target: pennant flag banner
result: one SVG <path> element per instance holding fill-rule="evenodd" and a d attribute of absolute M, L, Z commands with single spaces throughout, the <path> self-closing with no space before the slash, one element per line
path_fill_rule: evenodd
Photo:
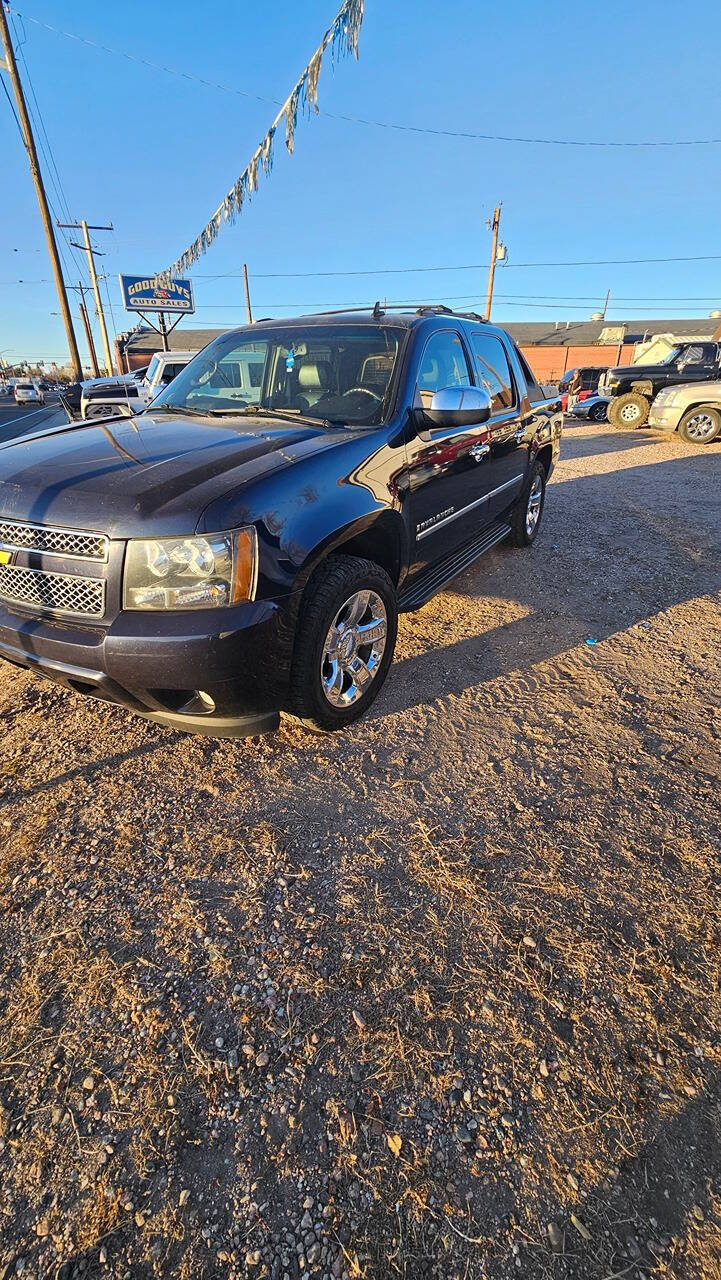
<path fill-rule="evenodd" d="M 182 275 L 206 252 L 216 239 L 224 221 L 234 222 L 242 210 L 244 202 L 257 190 L 260 172 L 267 175 L 272 168 L 274 141 L 277 128 L 283 121 L 285 132 L 285 143 L 289 154 L 293 153 L 295 132 L 299 111 L 313 109 L 317 112 L 317 90 L 324 54 L 330 49 L 332 58 L 349 54 L 358 57 L 358 40 L 364 14 L 364 0 L 345 0 L 331 25 L 247 165 L 199 235 L 171 266 L 156 277 L 156 284 L 167 287 L 174 277 Z"/>

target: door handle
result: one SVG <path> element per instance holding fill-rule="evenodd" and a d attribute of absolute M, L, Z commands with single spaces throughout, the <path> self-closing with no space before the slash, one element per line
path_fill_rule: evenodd
<path fill-rule="evenodd" d="M 490 453 L 491 447 L 488 443 L 480 443 L 473 446 L 469 451 L 470 457 L 479 462 Z"/>

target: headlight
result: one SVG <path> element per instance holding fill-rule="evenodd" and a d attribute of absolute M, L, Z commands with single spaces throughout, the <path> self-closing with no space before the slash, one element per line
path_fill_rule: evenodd
<path fill-rule="evenodd" d="M 257 574 L 257 535 L 254 527 L 229 532 L 199 536 L 130 541 L 127 548 L 124 579 L 124 608 L 128 610 L 180 610 L 226 606 L 254 598 Z"/>

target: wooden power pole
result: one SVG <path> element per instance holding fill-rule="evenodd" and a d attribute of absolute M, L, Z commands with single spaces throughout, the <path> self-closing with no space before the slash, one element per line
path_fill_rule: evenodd
<path fill-rule="evenodd" d="M 95 346 L 92 331 L 90 325 L 85 302 L 85 296 L 82 283 L 78 283 L 78 288 L 80 295 L 79 308 L 85 331 L 92 366 L 95 378 L 100 376 Z"/>
<path fill-rule="evenodd" d="M 101 332 L 108 376 L 113 375 L 113 363 L 98 281 L 94 258 L 99 251 L 93 249 L 91 244 L 89 230 L 98 230 L 113 231 L 113 225 L 89 225 L 84 218 L 80 223 L 58 224 L 60 228 L 82 230 L 84 242 L 82 246 L 74 242 L 69 242 L 75 247 L 85 251 L 87 255 L 89 272 L 95 299 L 96 312 Z"/>
<path fill-rule="evenodd" d="M 8 72 L 17 105 L 23 139 L 28 155 L 29 163 L 45 233 L 63 321 L 67 338 L 71 365 L 76 379 L 82 380 L 82 371 L 77 343 L 46 195 L 29 117 L 12 44 L 5 11 L 4 0 L 0 0 L 0 32 L 6 60 L 2 65 Z"/>
<path fill-rule="evenodd" d="M 501 207 L 500 205 L 494 209 L 493 219 L 491 223 L 492 237 L 492 244 L 488 278 L 487 296 L 485 314 L 485 319 L 490 321 L 493 294 L 495 271 L 498 247 L 498 241 Z"/>

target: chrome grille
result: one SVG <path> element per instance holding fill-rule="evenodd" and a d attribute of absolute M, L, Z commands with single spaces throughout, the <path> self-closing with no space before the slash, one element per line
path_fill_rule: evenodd
<path fill-rule="evenodd" d="M 0 517 L 0 547 L 7 549 L 19 549 L 83 559 L 106 561 L 108 554 L 108 539 L 101 534 L 14 521 Z"/>
<path fill-rule="evenodd" d="M 99 618 L 103 616 L 105 604 L 105 584 L 103 580 L 35 570 L 13 565 L 0 565 L 0 598 L 6 602 L 25 605 L 31 608 L 47 610 L 70 615 Z"/>

